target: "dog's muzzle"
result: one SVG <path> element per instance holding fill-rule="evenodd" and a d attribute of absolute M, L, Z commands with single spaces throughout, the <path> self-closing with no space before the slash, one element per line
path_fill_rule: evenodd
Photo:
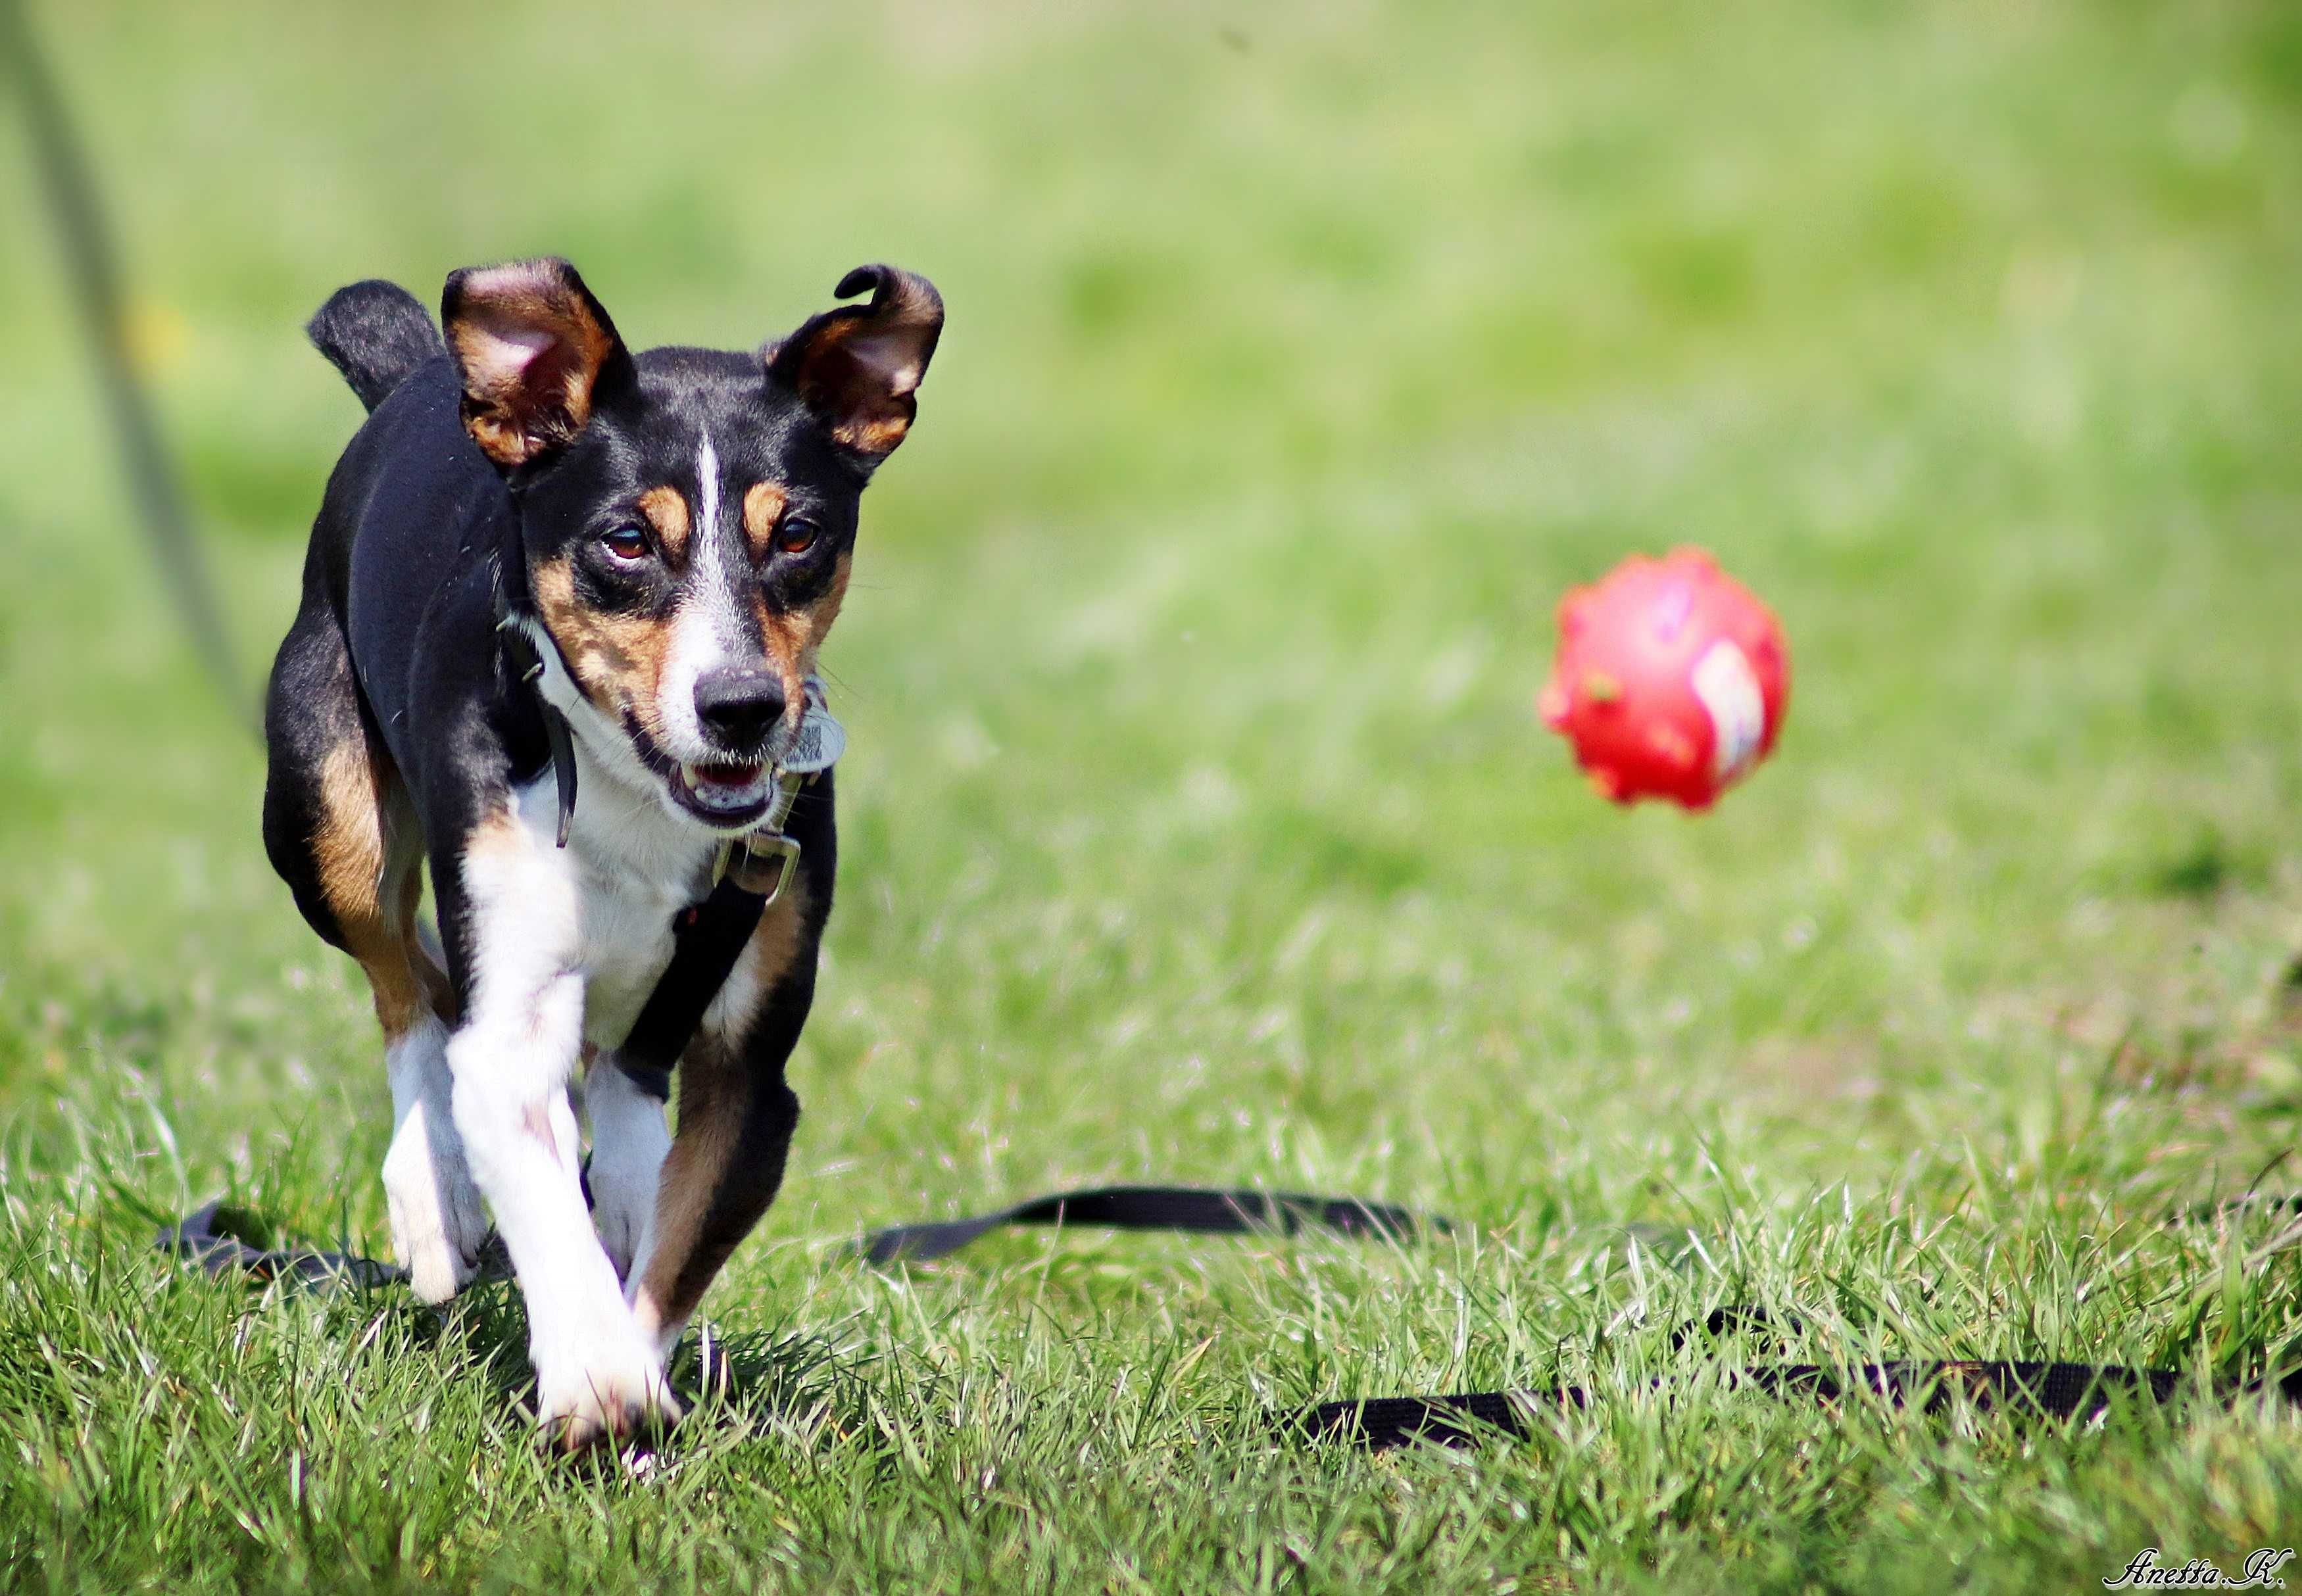
<path fill-rule="evenodd" d="M 798 861 L 801 846 L 782 831 L 800 788 L 833 766 L 844 750 L 844 729 L 828 714 L 821 679 L 811 676 L 805 682 L 806 705 L 800 726 L 760 778 L 773 788 L 767 809 L 755 827 L 722 844 L 715 861 L 714 884 L 729 878 L 743 890 L 760 894 L 770 905 L 782 895 Z"/>

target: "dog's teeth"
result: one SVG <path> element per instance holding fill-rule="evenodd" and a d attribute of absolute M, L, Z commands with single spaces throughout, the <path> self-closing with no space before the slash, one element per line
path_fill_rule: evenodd
<path fill-rule="evenodd" d="M 757 803 L 763 790 L 770 785 L 769 769 L 763 765 L 735 766 L 710 766 L 683 762 L 677 765 L 682 783 L 691 801 L 712 811 L 732 811 Z"/>

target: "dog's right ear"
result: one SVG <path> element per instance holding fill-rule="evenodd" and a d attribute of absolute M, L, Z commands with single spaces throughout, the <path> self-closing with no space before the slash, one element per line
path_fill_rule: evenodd
<path fill-rule="evenodd" d="M 604 309 L 566 260 L 546 257 L 451 273 L 443 290 L 441 324 L 462 379 L 464 424 L 484 454 L 500 466 L 514 467 L 566 445 L 583 431 L 602 385 L 636 375 L 629 355 Z"/>

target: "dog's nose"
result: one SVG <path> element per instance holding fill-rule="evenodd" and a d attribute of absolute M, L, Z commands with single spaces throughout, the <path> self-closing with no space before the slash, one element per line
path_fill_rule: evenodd
<path fill-rule="evenodd" d="M 730 749 L 749 752 L 761 745 L 786 709 L 786 701 L 779 677 L 767 672 L 740 668 L 708 671 L 698 679 L 693 696 L 698 720 L 706 732 Z"/>

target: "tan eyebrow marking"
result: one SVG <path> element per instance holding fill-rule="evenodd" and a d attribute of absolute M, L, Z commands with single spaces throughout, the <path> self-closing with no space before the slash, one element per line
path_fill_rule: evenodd
<path fill-rule="evenodd" d="M 688 502 L 676 488 L 666 485 L 649 489 L 639 496 L 637 508 L 654 530 L 668 553 L 676 557 L 684 553 L 690 533 L 691 521 Z"/>
<path fill-rule="evenodd" d="M 746 490 L 743 503 L 744 530 L 756 559 L 765 558 L 767 546 L 787 506 L 787 498 L 782 490 L 772 483 L 758 482 Z"/>

